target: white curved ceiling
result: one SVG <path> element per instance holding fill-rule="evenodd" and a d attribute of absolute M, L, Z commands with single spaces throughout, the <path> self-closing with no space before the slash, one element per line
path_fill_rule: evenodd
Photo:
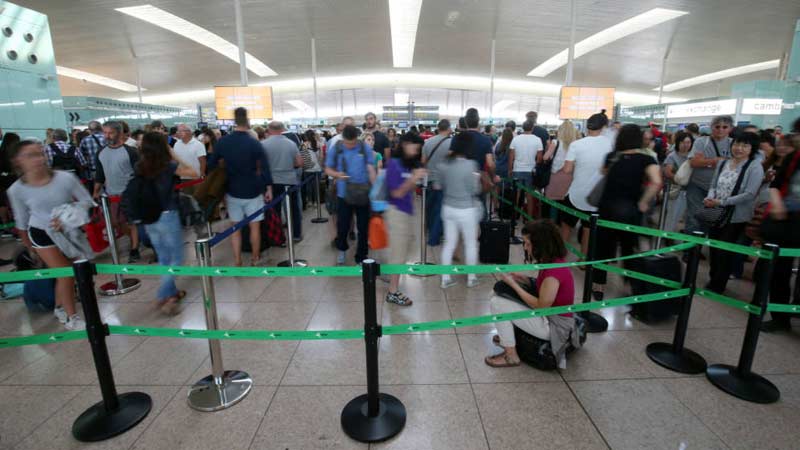
<path fill-rule="evenodd" d="M 430 83 L 456 89 L 475 89 L 452 75 L 485 79 L 489 75 L 491 40 L 496 39 L 496 71 L 498 92 L 519 90 L 519 94 L 553 95 L 552 87 L 564 82 L 563 66 L 542 78 L 525 77 L 528 71 L 562 51 L 569 42 L 569 1 L 485 0 L 423 0 L 411 69 L 393 69 L 388 0 L 242 0 L 247 52 L 277 72 L 277 78 L 260 78 L 251 73 L 250 83 L 274 82 L 291 84 L 311 77 L 310 38 L 316 38 L 318 76 L 359 88 L 365 85 L 363 77 L 341 80 L 345 74 L 392 74 L 368 87 L 397 87 L 397 78 L 405 77 L 403 83 L 410 84 L 408 73 L 423 75 L 416 86 L 433 87 Z M 645 11 L 661 7 L 690 13 L 634 34 L 587 53 L 575 61 L 574 85 L 612 86 L 625 93 L 651 96 L 659 82 L 661 62 L 674 27 L 678 28 L 667 69 L 668 83 L 734 67 L 780 58 L 788 48 L 796 19 L 800 16 L 800 1 L 764 0 L 757 3 L 722 0 L 607 0 L 578 0 L 577 41 Z M 233 1 L 185 0 L 26 0 L 17 3 L 49 15 L 57 64 L 134 84 L 138 62 L 147 97 L 186 91 L 206 92 L 211 86 L 238 84 L 238 65 L 222 55 L 190 40 L 114 10 L 148 3 L 202 27 L 228 41 L 236 43 Z M 670 97 L 695 98 L 725 94 L 733 81 L 774 78 L 775 70 L 768 70 L 674 91 Z M 132 95 L 99 85 L 60 77 L 64 95 L 92 95 L 118 98 Z M 635 97 L 638 103 L 651 97 Z M 185 97 L 175 103 L 189 103 Z"/>

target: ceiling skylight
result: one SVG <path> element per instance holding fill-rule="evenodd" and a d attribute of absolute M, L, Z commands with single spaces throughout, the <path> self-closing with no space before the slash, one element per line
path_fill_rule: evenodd
<path fill-rule="evenodd" d="M 137 92 L 137 86 L 121 81 L 95 74 L 79 70 L 69 68 L 61 66 L 57 66 L 56 69 L 58 75 L 77 79 L 109 87 L 127 92 Z"/>
<path fill-rule="evenodd" d="M 594 50 L 627 36 L 690 13 L 683 11 L 659 8 L 655 8 L 619 23 L 601 31 L 575 44 L 574 58 L 576 59 Z M 544 77 L 568 63 L 568 47 L 529 72 L 527 76 Z"/>
<path fill-rule="evenodd" d="M 776 59 L 768 61 L 747 65 L 732 68 L 705 74 L 664 85 L 663 92 L 670 92 L 701 84 L 745 74 L 778 68 L 780 63 L 780 59 Z M 659 87 L 653 90 L 658 91 Z"/>
<path fill-rule="evenodd" d="M 139 6 L 116 8 L 117 11 L 175 33 L 207 47 L 221 54 L 234 62 L 239 63 L 239 51 L 238 46 L 231 43 L 219 36 L 197 25 L 154 6 L 148 4 Z M 246 68 L 260 77 L 275 76 L 275 72 L 251 54 L 245 53 Z"/>
<path fill-rule="evenodd" d="M 422 4 L 422 0 L 389 0 L 390 26 L 392 42 L 393 66 L 396 68 L 408 68 L 412 67 L 416 36 Z"/>

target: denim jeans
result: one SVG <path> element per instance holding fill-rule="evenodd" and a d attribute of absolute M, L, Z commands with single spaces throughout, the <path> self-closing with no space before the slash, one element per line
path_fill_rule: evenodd
<path fill-rule="evenodd" d="M 157 222 L 145 225 L 146 230 L 158 256 L 159 264 L 163 266 L 173 266 L 182 265 L 184 256 L 182 228 L 180 222 L 179 214 L 177 210 L 169 210 L 163 212 Z M 157 300 L 163 301 L 179 293 L 175 284 L 175 277 L 172 275 L 163 275 L 157 293 Z"/>
<path fill-rule="evenodd" d="M 707 234 L 709 230 L 695 218 L 695 214 L 704 207 L 703 201 L 708 193 L 708 190 L 691 183 L 686 187 L 686 208 L 685 233 L 689 234 L 694 231 L 701 231 Z"/>
<path fill-rule="evenodd" d="M 441 216 L 442 203 L 443 199 L 443 191 L 430 188 L 425 190 L 426 196 L 426 212 L 427 242 L 429 246 L 437 246 L 441 244 L 443 229 L 443 224 Z"/>

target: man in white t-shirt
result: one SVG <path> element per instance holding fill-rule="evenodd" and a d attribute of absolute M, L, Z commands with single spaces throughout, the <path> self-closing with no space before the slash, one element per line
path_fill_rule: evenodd
<path fill-rule="evenodd" d="M 533 189 L 533 173 L 535 166 L 537 153 L 543 150 L 543 144 L 541 139 L 537 136 L 533 134 L 534 124 L 533 120 L 527 120 L 522 124 L 523 134 L 515 136 L 509 146 L 510 149 L 508 159 L 509 169 L 512 174 L 512 178 L 516 180 L 527 188 Z M 529 216 L 534 218 L 534 196 L 526 191 L 526 209 Z M 519 202 L 519 197 L 521 193 L 517 191 L 517 205 Z"/>
<path fill-rule="evenodd" d="M 177 128 L 177 136 L 180 138 L 175 143 L 173 148 L 176 155 L 187 164 L 191 166 L 201 177 L 206 173 L 206 153 L 204 145 L 199 141 L 194 138 L 191 128 L 185 124 L 180 124 Z"/>
<path fill-rule="evenodd" d="M 604 130 L 608 124 L 608 119 L 603 112 L 591 116 L 587 121 L 588 136 L 572 143 L 567 154 L 564 166 L 565 173 L 574 175 L 566 198 L 562 202 L 567 206 L 588 214 L 594 213 L 597 209 L 588 203 L 586 199 L 596 184 L 602 178 L 601 170 L 604 165 L 606 157 L 612 150 L 613 142 L 604 135 Z M 559 212 L 558 221 L 561 227 L 563 237 L 567 238 L 579 219 L 569 214 Z M 588 224 L 584 223 L 583 232 L 581 236 L 582 250 L 586 255 L 588 243 Z"/>

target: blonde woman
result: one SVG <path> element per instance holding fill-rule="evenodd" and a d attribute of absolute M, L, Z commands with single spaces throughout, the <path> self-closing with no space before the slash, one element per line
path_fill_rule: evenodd
<path fill-rule="evenodd" d="M 359 138 L 364 142 L 374 149 L 375 141 L 375 137 L 373 133 L 369 131 L 363 131 Z M 379 170 L 383 168 L 383 155 L 379 152 L 374 152 L 376 167 Z"/>
<path fill-rule="evenodd" d="M 551 169 L 552 173 L 550 181 L 545 190 L 546 197 L 551 200 L 562 201 L 565 197 L 572 180 L 572 175 L 567 173 L 563 170 L 566 158 L 571 144 L 580 138 L 578 130 L 570 120 L 566 120 L 558 127 L 556 138 L 550 141 L 555 143 L 553 162 Z M 547 217 L 550 213 L 549 205 L 545 205 L 542 216 Z M 562 232 L 562 236 L 566 239 L 569 235 Z"/>

